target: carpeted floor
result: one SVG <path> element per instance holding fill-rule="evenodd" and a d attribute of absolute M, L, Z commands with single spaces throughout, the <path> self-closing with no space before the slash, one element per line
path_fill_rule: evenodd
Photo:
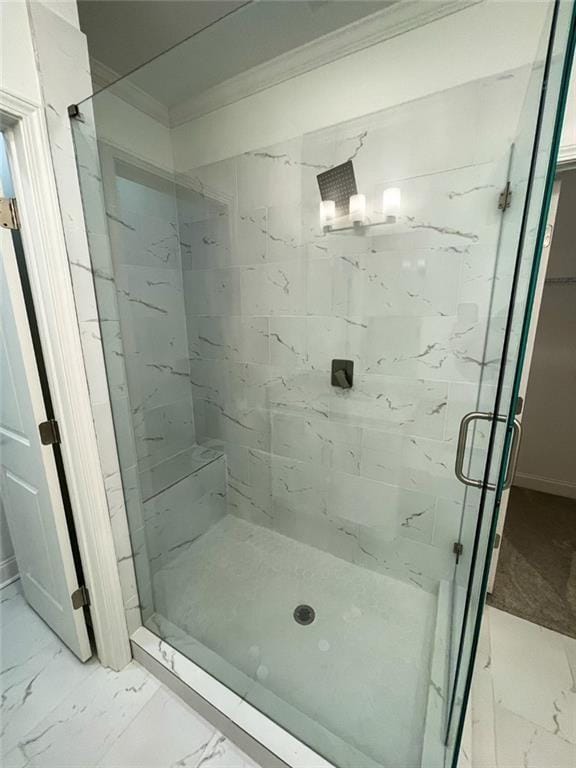
<path fill-rule="evenodd" d="M 566 635 L 576 637 L 576 500 L 516 487 L 512 487 L 502 542 L 494 591 L 488 600 L 490 605 Z"/>

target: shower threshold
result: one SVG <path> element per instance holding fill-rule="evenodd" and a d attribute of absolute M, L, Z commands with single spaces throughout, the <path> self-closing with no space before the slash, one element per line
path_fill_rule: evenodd
<path fill-rule="evenodd" d="M 154 588 L 157 611 L 132 637 L 136 659 L 180 685 L 179 694 L 263 765 L 273 765 L 272 754 L 283 764 L 308 768 L 333 765 L 361 768 L 420 768 L 424 743 L 436 622 L 437 596 L 405 583 L 345 561 L 270 530 L 228 515 L 155 575 Z M 303 603 L 314 607 L 314 622 L 303 626 L 294 620 L 294 609 Z"/>

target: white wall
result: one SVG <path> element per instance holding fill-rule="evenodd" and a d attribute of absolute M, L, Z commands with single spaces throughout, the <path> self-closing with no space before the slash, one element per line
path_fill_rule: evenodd
<path fill-rule="evenodd" d="M 566 105 L 559 155 L 559 161 L 568 160 L 576 161 L 576 56 L 573 63 L 570 87 Z"/>
<path fill-rule="evenodd" d="M 261 147 L 276 144 L 306 133 L 407 102 L 478 79 L 521 67 L 535 57 L 547 8 L 545 3 L 492 2 L 471 7 L 308 72 L 179 126 L 173 130 L 175 168 L 181 170 L 200 166 Z M 450 41 L 445 46 L 439 41 Z"/>
<path fill-rule="evenodd" d="M 544 288 L 527 391 L 523 423 L 524 433 L 515 484 L 533 489 L 576 498 L 576 284 L 548 284 Z M 561 175 L 562 184 L 556 224 L 546 278 L 571 277 L 576 280 L 576 226 L 573 218 L 576 207 L 576 171 L 567 171 Z"/>
<path fill-rule="evenodd" d="M 40 98 L 40 87 L 36 67 L 27 7 L 25 0 L 0 0 L 0 39 L 1 61 L 0 84 L 3 90 L 33 102 L 38 102 Z"/>

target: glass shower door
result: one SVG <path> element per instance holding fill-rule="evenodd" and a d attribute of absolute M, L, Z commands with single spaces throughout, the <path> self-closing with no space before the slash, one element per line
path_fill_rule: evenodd
<path fill-rule="evenodd" d="M 469 411 L 507 412 L 500 373 L 508 316 L 516 265 L 532 266 L 527 244 L 518 260 L 527 191 L 534 188 L 533 152 L 548 160 L 551 137 L 537 134 L 545 58 L 555 3 L 468 3 L 459 4 L 258 2 L 248 4 L 78 106 L 73 126 L 114 420 L 143 625 L 165 647 L 174 648 L 309 747 L 341 768 L 434 768 L 444 765 L 449 663 L 460 687 L 471 664 L 470 630 L 483 593 L 481 579 L 491 523 L 490 494 L 459 482 L 454 471 L 460 420 Z M 476 421 L 469 429 L 463 473 L 495 484 L 495 469 L 484 478 L 491 423 Z M 547 103 L 554 112 L 558 73 L 548 76 Z M 512 184 L 512 206 L 498 208 L 498 196 Z M 459 687 L 452 723 L 460 722 L 463 694 Z M 565 44 L 568 24 L 564 17 L 554 38 Z M 101 343 L 96 333 L 86 333 L 86 343 Z M 519 353 L 509 344 L 511 367 Z M 452 44 L 439 50 L 439 34 Z"/>
<path fill-rule="evenodd" d="M 462 418 L 455 464 L 456 473 L 467 488 L 465 505 L 475 500 L 478 516 L 467 522 L 464 512 L 461 542 L 472 551 L 472 559 L 456 566 L 453 601 L 453 655 L 450 673 L 451 694 L 447 716 L 447 764 L 457 765 L 464 721 L 463 712 L 469 696 L 491 558 L 502 491 L 512 485 L 521 437 L 521 425 L 516 416 L 523 408 L 518 393 L 545 230 L 570 74 L 570 63 L 574 54 L 576 28 L 576 9 L 565 3 L 554 6 L 551 21 L 551 36 L 541 38 L 540 65 L 533 68 L 515 142 L 512 148 L 508 182 L 499 201 L 504 213 L 491 299 L 491 317 L 486 336 L 486 350 L 500 350 L 498 381 L 480 380 L 476 409 Z M 533 109 L 535 94 L 540 94 L 538 110 Z"/>

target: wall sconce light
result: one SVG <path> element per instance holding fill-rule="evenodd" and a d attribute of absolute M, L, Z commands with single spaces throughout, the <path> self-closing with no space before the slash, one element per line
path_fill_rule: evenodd
<path fill-rule="evenodd" d="M 388 223 L 394 223 L 396 220 L 400 212 L 401 202 L 401 190 L 398 188 L 392 187 L 384 190 L 382 200 L 382 211 Z"/>
<path fill-rule="evenodd" d="M 365 223 L 366 219 L 366 195 L 359 193 L 352 195 L 349 199 L 349 211 L 350 219 L 354 225 L 361 225 Z"/>
<path fill-rule="evenodd" d="M 324 231 L 329 231 L 335 218 L 335 214 L 336 210 L 335 201 L 331 200 L 322 200 L 320 203 L 320 222 Z"/>

